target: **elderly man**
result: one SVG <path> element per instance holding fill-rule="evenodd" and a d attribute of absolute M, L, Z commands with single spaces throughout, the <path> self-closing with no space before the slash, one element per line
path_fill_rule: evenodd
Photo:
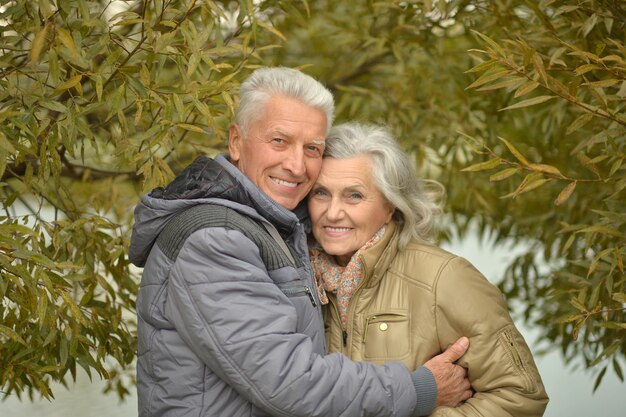
<path fill-rule="evenodd" d="M 136 208 L 130 256 L 133 263 L 144 268 L 137 304 L 139 342 L 137 367 L 139 416 L 408 416 L 429 415 L 435 405 L 457 405 L 472 394 L 463 368 L 453 364 L 465 351 L 468 340 L 463 339 L 413 372 L 398 362 L 381 366 L 352 362 L 340 354 L 325 355 L 323 321 L 309 263 L 306 236 L 309 226 L 305 206 L 300 204 L 313 185 L 321 169 L 325 137 L 332 122 L 334 107 L 332 94 L 317 81 L 296 70 L 284 68 L 260 68 L 241 87 L 239 108 L 229 133 L 229 156 L 199 157 L 165 188 L 154 189 Z"/>

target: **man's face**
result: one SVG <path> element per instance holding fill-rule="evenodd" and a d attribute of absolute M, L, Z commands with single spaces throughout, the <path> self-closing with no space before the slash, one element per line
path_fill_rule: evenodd
<path fill-rule="evenodd" d="M 246 176 L 271 198 L 289 210 L 293 210 L 307 194 L 318 177 L 321 167 L 327 123 L 326 114 L 321 110 L 307 105 L 295 99 L 283 96 L 274 96 L 268 100 L 263 108 L 263 114 L 254 122 L 250 124 L 249 131 L 245 137 L 239 127 L 234 124 L 230 126 L 229 149 L 232 161 Z"/>

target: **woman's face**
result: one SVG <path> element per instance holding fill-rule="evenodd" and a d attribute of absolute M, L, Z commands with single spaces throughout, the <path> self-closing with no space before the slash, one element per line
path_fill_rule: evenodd
<path fill-rule="evenodd" d="M 372 162 L 370 156 L 363 155 L 346 159 L 324 158 L 321 172 L 309 195 L 308 202 L 308 208 L 313 224 L 313 234 L 325 252 L 336 257 L 341 264 L 345 265 L 354 253 L 359 249 L 385 224 L 389 221 L 393 213 L 393 208 L 385 199 L 375 185 L 372 173 Z"/>

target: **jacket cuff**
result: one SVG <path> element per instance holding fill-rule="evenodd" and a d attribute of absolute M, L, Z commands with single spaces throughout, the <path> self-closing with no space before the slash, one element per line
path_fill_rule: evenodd
<path fill-rule="evenodd" d="M 421 365 L 418 369 L 411 373 L 411 377 L 417 396 L 417 403 L 413 416 L 429 416 L 435 408 L 437 396 L 437 386 L 433 375 L 429 369 Z"/>

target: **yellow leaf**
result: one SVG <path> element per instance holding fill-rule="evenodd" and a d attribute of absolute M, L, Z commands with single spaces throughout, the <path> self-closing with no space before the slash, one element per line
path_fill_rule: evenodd
<path fill-rule="evenodd" d="M 510 74 L 510 71 L 507 69 L 498 69 L 495 71 L 485 73 L 467 87 L 465 88 L 468 89 L 475 88 L 485 84 L 489 82 L 494 81 L 505 76 Z"/>
<path fill-rule="evenodd" d="M 515 191 L 505 195 L 499 198 L 515 198 L 520 194 L 525 193 L 540 186 L 549 181 L 548 179 L 543 178 L 542 174 L 538 172 L 534 172 L 527 175 L 519 185 Z"/>
<path fill-rule="evenodd" d="M 573 299 L 570 299 L 570 303 L 577 309 L 582 311 L 586 311 L 586 308 L 582 302 L 575 298 L 571 298 Z"/>
<path fill-rule="evenodd" d="M 550 179 L 542 178 L 541 179 L 537 179 L 531 182 L 526 183 L 523 187 L 518 188 L 517 193 L 518 195 L 521 194 L 525 193 L 537 188 L 545 183 L 550 181 Z"/>
<path fill-rule="evenodd" d="M 494 158 L 494 159 L 476 164 L 470 166 L 462 169 L 461 171 L 464 172 L 469 172 L 486 170 L 495 168 L 501 164 L 501 159 L 499 158 Z"/>
<path fill-rule="evenodd" d="M 79 57 L 79 51 L 75 43 L 73 38 L 69 32 L 63 28 L 58 28 L 56 34 L 58 38 L 61 42 L 70 52 L 73 57 Z"/>
<path fill-rule="evenodd" d="M 501 111 L 520 108 L 527 107 L 545 102 L 551 99 L 557 97 L 550 95 L 544 95 L 524 100 L 499 110 Z"/>
<path fill-rule="evenodd" d="M 514 95 L 515 98 L 522 96 L 534 90 L 540 84 L 536 81 L 532 80 L 526 83 L 518 88 L 516 91 Z"/>
<path fill-rule="evenodd" d="M 509 142 L 505 139 L 501 137 L 498 137 L 507 147 L 516 158 L 524 165 L 528 165 L 529 163 L 523 155 Z"/>
<path fill-rule="evenodd" d="M 559 194 L 555 200 L 554 205 L 558 206 L 562 204 L 570 197 L 574 190 L 578 182 L 574 181 L 570 183 L 559 193 Z"/>
<path fill-rule="evenodd" d="M 32 45 L 29 56 L 29 61 L 31 65 L 33 65 L 38 62 L 41 51 L 42 51 L 47 34 L 49 28 L 49 24 L 46 24 L 37 34 L 33 40 Z"/>
<path fill-rule="evenodd" d="M 65 291 L 60 291 L 59 293 L 62 299 L 63 299 L 70 309 L 74 318 L 78 320 L 83 326 L 89 326 L 84 316 L 75 302 Z"/>
<path fill-rule="evenodd" d="M 507 87 L 516 88 L 520 86 L 520 85 L 524 83 L 524 79 L 519 77 L 514 77 L 516 78 L 511 78 L 499 81 L 493 84 L 487 85 L 481 87 L 476 89 L 476 91 L 487 91 L 499 89 Z"/>
<path fill-rule="evenodd" d="M 82 75 L 80 74 L 75 76 L 74 76 L 61 84 L 53 91 L 52 96 L 56 96 L 80 83 L 82 79 Z"/>
<path fill-rule="evenodd" d="M 489 179 L 491 181 L 499 181 L 508 178 L 513 175 L 518 171 L 518 168 L 508 168 L 506 169 L 501 171 L 497 173 L 490 176 Z"/>
<path fill-rule="evenodd" d="M 585 64 L 580 66 L 575 69 L 575 74 L 578 75 L 582 75 L 588 72 L 593 70 L 600 69 L 601 67 L 595 64 Z"/>
<path fill-rule="evenodd" d="M 497 43 L 487 36 L 481 33 L 474 30 L 471 31 L 478 36 L 484 41 L 492 47 L 495 52 L 502 56 L 505 55 L 504 51 Z"/>
<path fill-rule="evenodd" d="M 144 20 L 139 18 L 135 18 L 133 19 L 128 19 L 122 20 L 114 24 L 113 26 L 136 25 L 134 24 L 143 23 L 144 23 Z M 162 24 L 165 22 L 163 21 L 158 22 Z"/>
<path fill-rule="evenodd" d="M 528 167 L 533 170 L 546 173 L 557 175 L 562 177 L 562 175 L 560 171 L 555 167 L 549 165 L 541 164 L 529 164 Z"/>
<path fill-rule="evenodd" d="M 286 42 L 287 40 L 285 36 L 273 26 L 267 23 L 260 19 L 259 19 L 255 21 L 258 25 L 266 29 L 280 38 L 284 41 Z"/>
<path fill-rule="evenodd" d="M 607 79 L 605 80 L 597 81 L 584 83 L 581 85 L 585 85 L 598 88 L 603 88 L 612 86 L 620 82 L 620 80 L 614 79 Z"/>
<path fill-rule="evenodd" d="M 490 59 L 490 60 L 485 61 L 466 71 L 465 72 L 465 73 L 478 72 L 486 71 L 498 63 L 498 60 L 494 59 Z"/>
<path fill-rule="evenodd" d="M 543 62 L 543 61 L 539 54 L 535 53 L 532 57 L 532 61 L 537 71 L 546 84 L 548 83 L 547 76 Z"/>
<path fill-rule="evenodd" d="M 102 78 L 100 74 L 96 74 L 95 77 L 96 94 L 98 101 L 101 101 L 102 99 L 103 86 L 103 82 Z"/>
<path fill-rule="evenodd" d="M 206 133 L 201 127 L 194 125 L 186 123 L 178 123 L 175 125 L 186 130 L 201 133 Z"/>
<path fill-rule="evenodd" d="M 572 315 L 561 318 L 556 322 L 560 323 L 565 323 L 577 320 L 581 318 L 583 316 L 579 315 Z"/>

